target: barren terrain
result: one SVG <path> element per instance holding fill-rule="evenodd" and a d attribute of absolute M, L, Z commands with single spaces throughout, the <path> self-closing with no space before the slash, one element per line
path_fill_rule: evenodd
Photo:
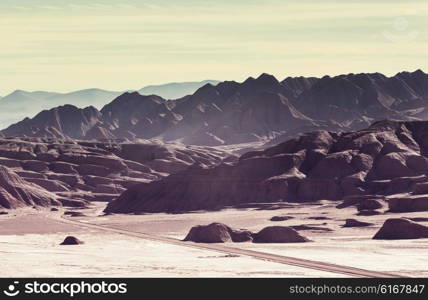
<path fill-rule="evenodd" d="M 236 228 L 258 230 L 269 225 L 280 225 L 291 226 L 307 224 L 321 229 L 301 230 L 301 234 L 313 240 L 303 244 L 269 244 L 237 243 L 221 245 L 220 247 L 248 250 L 296 258 L 377 272 L 399 277 L 428 276 L 427 264 L 428 260 L 428 239 L 379 241 L 372 238 L 389 214 L 373 216 L 357 216 L 358 220 L 370 222 L 373 226 L 358 228 L 343 228 L 344 220 L 356 212 L 356 208 L 335 209 L 336 201 L 321 201 L 314 204 L 260 204 L 239 208 L 229 208 L 221 211 L 178 214 L 108 215 L 102 214 L 105 204 L 100 202 L 86 209 L 75 209 L 85 215 L 81 217 L 63 217 L 64 209 L 54 213 L 47 210 L 21 209 L 0 217 L 0 250 L 3 258 L 2 277 L 11 276 L 95 277 L 99 276 L 116 277 L 311 277 L 327 277 L 362 276 L 318 270 L 313 267 L 299 267 L 291 264 L 275 262 L 249 256 L 207 249 L 190 247 L 163 241 L 162 237 L 181 241 L 193 225 L 221 222 Z M 158 240 L 87 227 L 83 224 L 100 225 L 107 228 L 145 234 L 162 238 Z M 70 246 L 58 246 L 67 235 L 73 235 L 84 241 L 84 245 Z M 294 219 L 277 222 L 269 221 L 272 216 L 290 216 Z M 412 218 L 422 217 L 427 214 L 416 212 L 401 215 Z M 198 244 L 186 242 L 189 246 Z"/>

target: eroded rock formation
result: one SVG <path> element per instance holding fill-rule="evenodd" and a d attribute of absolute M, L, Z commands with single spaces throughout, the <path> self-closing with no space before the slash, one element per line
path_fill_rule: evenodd
<path fill-rule="evenodd" d="M 82 206 L 88 201 L 109 201 L 117 197 L 128 188 L 136 184 L 147 183 L 183 170 L 195 163 L 199 163 L 208 167 L 218 164 L 225 158 L 230 158 L 230 153 L 206 147 L 168 145 L 146 141 L 137 144 L 92 142 L 87 142 L 72 140 L 33 138 L 12 139 L 0 138 L 0 205 L 6 208 L 15 208 L 26 205 L 46 206 L 53 205 Z"/>
<path fill-rule="evenodd" d="M 395 239 L 411 239 L 428 238 L 428 227 L 417 223 L 408 219 L 402 218 L 395 218 L 391 219 L 387 219 L 383 225 L 373 238 L 374 239 L 388 239 L 386 240 Z"/>
<path fill-rule="evenodd" d="M 228 205 L 246 203 L 288 201 L 312 201 L 326 199 L 333 200 L 348 199 L 348 205 L 357 205 L 361 211 L 372 211 L 383 206 L 381 196 L 412 192 L 414 184 L 428 182 L 428 160 L 426 156 L 428 152 L 428 122 L 404 122 L 382 121 L 374 124 L 367 129 L 355 132 L 339 133 L 324 131 L 319 131 L 306 134 L 262 151 L 255 151 L 243 154 L 236 163 L 226 163 L 213 167 L 195 164 L 184 170 L 152 183 L 134 186 L 126 191 L 116 200 L 109 204 L 106 211 L 128 213 L 138 211 L 156 212 L 165 211 L 182 211 L 204 209 L 214 209 Z M 418 210 L 425 210 L 424 195 L 400 197 L 412 198 L 412 201 L 388 199 L 391 211 Z"/>

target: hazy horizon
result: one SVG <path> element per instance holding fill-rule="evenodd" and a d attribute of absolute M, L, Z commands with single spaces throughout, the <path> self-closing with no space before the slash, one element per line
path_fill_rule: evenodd
<path fill-rule="evenodd" d="M 208 81 L 217 81 L 221 82 L 227 80 L 209 79 L 203 79 L 201 80 L 189 81 L 185 81 L 181 82 L 177 81 L 145 85 L 140 88 L 134 89 L 114 90 L 106 88 L 92 87 L 85 87 L 74 90 L 66 90 L 58 91 L 51 89 L 52 90 L 29 89 L 16 89 L 7 94 L 1 95 L 0 93 L 0 97 L 4 97 L 18 91 L 30 92 L 45 92 L 61 94 L 68 94 L 81 91 L 90 90 L 103 90 L 111 92 L 138 92 L 139 90 L 144 88 L 161 86 L 173 84 L 181 84 L 201 82 Z M 420 68 L 418 69 L 406 70 L 402 70 L 394 73 L 388 74 L 377 72 L 389 77 L 397 74 L 401 72 L 409 72 L 411 73 L 416 71 L 421 70 L 426 74 L 426 70 Z M 230 80 L 242 83 L 247 79 L 251 77 L 256 78 L 264 74 L 268 74 L 270 73 L 262 72 L 264 73 L 256 74 L 253 76 L 250 75 L 242 78 L 241 80 L 229 79 Z M 313 76 L 310 75 L 306 77 L 315 77 L 320 78 L 324 76 L 333 76 L 353 74 L 350 72 L 346 73 L 330 74 L 325 74 L 318 76 L 315 75 Z M 269 74 L 274 76 L 277 80 L 283 80 L 287 78 L 287 75 L 283 77 L 278 77 L 273 74 Z M 304 75 L 295 75 L 290 77 L 299 77 Z M 361 72 L 364 73 L 373 73 L 371 72 Z"/>
<path fill-rule="evenodd" d="M 49 90 L 31 89 L 19 88 L 14 90 L 9 93 L 4 95 L 0 94 L 0 97 L 4 97 L 18 91 L 30 92 L 47 92 L 55 94 L 68 94 L 81 91 L 92 90 L 100 90 L 112 92 L 132 92 L 137 91 L 137 92 L 142 89 L 153 87 L 164 86 L 174 84 L 181 84 L 196 83 L 208 81 L 218 81 L 220 80 L 210 79 L 204 79 L 206 80 L 194 81 L 172 82 L 167 82 L 163 83 L 155 84 L 144 85 L 139 88 L 134 89 L 114 90 L 106 88 L 105 89 L 94 86 L 90 86 L 81 88 L 74 90 L 65 90 L 59 91 L 51 89 Z"/>
<path fill-rule="evenodd" d="M 310 0 L 294 1 L 266 0 L 204 1 L 184 0 L 179 2 L 170 0 L 145 1 L 127 0 L 105 0 L 101 1 L 75 0 L 3 0 L 0 4 L 0 33 L 6 46 L 1 48 L 2 65 L 0 95 L 4 96 L 16 90 L 44 90 L 58 92 L 67 92 L 90 88 L 97 88 L 116 91 L 138 89 L 144 86 L 176 82 L 200 81 L 208 79 L 241 81 L 250 76 L 257 76 L 262 73 L 270 73 L 281 79 L 290 76 L 317 76 L 367 72 L 379 72 L 389 76 L 401 71 L 428 70 L 428 63 L 424 59 L 428 49 L 428 40 L 426 36 L 428 4 L 422 0 L 402 1 L 369 0 L 344 2 L 339 0 L 318 1 Z"/>

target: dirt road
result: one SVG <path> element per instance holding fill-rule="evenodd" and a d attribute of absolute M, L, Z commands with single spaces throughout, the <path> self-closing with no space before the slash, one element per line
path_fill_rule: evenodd
<path fill-rule="evenodd" d="M 355 277 L 385 278 L 400 277 L 399 275 L 388 273 L 379 272 L 339 265 L 322 262 L 291 257 L 244 249 L 233 247 L 223 244 L 202 244 L 182 241 L 177 239 L 130 231 L 108 226 L 92 224 L 64 217 L 55 218 L 56 221 L 71 224 L 83 228 L 87 228 L 109 232 L 157 242 L 166 243 L 181 246 L 207 250 L 233 255 L 249 256 L 258 259 L 284 264 L 311 269 L 318 270 Z"/>

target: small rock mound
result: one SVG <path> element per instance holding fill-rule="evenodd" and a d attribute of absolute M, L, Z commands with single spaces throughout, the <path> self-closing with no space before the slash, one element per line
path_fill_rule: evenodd
<path fill-rule="evenodd" d="M 385 196 L 375 195 L 351 195 L 343 198 L 343 202 L 335 207 L 339 209 L 344 208 L 355 205 L 360 205 L 358 204 L 363 203 L 367 200 L 375 200 L 379 201 L 384 200 Z M 367 203 L 363 205 L 367 206 Z"/>
<path fill-rule="evenodd" d="M 300 235 L 295 229 L 289 227 L 281 226 L 270 226 L 263 229 L 259 232 L 254 235 L 253 243 L 294 243 L 309 242 L 310 240 L 305 237 Z"/>
<path fill-rule="evenodd" d="M 389 210 L 391 212 L 409 212 L 424 211 L 428 211 L 428 195 L 399 195 L 388 198 Z"/>
<path fill-rule="evenodd" d="M 249 231 L 245 230 L 232 230 L 231 235 L 232 241 L 235 242 L 248 242 L 253 240 L 253 233 Z"/>
<path fill-rule="evenodd" d="M 382 208 L 383 206 L 381 202 L 377 200 L 373 199 L 366 199 L 364 200 L 358 204 L 357 208 L 359 211 L 366 210 L 374 210 Z"/>
<path fill-rule="evenodd" d="M 331 218 L 323 216 L 315 216 L 313 217 L 309 217 L 306 219 L 311 220 L 331 220 Z"/>
<path fill-rule="evenodd" d="M 60 245 L 77 245 L 84 244 L 84 242 L 80 240 L 73 236 L 67 236 L 64 240 Z"/>
<path fill-rule="evenodd" d="M 357 214 L 357 216 L 369 216 L 378 215 L 382 213 L 376 210 L 360 210 Z"/>
<path fill-rule="evenodd" d="M 309 225 L 304 224 L 300 225 L 296 225 L 290 226 L 291 228 L 296 230 L 299 231 L 309 230 L 316 231 L 320 231 L 329 232 L 333 231 L 333 230 L 327 227 L 319 227 L 316 225 Z"/>
<path fill-rule="evenodd" d="M 272 221 L 276 221 L 274 222 L 280 221 L 284 221 L 289 220 L 294 218 L 290 216 L 274 216 L 269 220 Z"/>
<path fill-rule="evenodd" d="M 85 217 L 86 215 L 84 213 L 76 211 L 67 211 L 63 213 L 65 214 L 63 215 L 67 215 L 71 217 Z"/>
<path fill-rule="evenodd" d="M 235 230 L 222 223 L 213 223 L 208 225 L 201 225 L 192 227 L 190 231 L 186 237 L 185 237 L 184 241 L 192 241 L 198 243 L 215 243 L 238 242 L 244 242 L 252 240 L 252 233 L 248 231 Z"/>
<path fill-rule="evenodd" d="M 373 238 L 374 239 L 394 240 L 395 239 L 411 239 L 428 238 L 428 227 L 417 223 L 405 218 L 393 218 L 385 221 L 383 225 Z"/>
<path fill-rule="evenodd" d="M 366 222 L 355 220 L 357 219 L 346 219 L 345 224 L 344 223 L 343 227 L 365 227 L 373 225 L 373 223 Z"/>

